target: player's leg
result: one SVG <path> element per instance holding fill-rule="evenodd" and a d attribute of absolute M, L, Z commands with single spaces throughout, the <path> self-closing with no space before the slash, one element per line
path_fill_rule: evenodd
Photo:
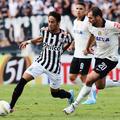
<path fill-rule="evenodd" d="M 17 101 L 20 95 L 21 95 L 25 85 L 27 84 L 27 82 L 33 79 L 33 76 L 29 75 L 31 74 L 24 73 L 22 78 L 21 78 L 19 82 L 15 88 L 13 92 L 12 97 L 10 104 L 11 109 L 14 109 L 12 108 L 16 105 L 15 104 Z"/>
<path fill-rule="evenodd" d="M 38 63 L 34 63 L 29 67 L 28 67 L 26 71 L 24 73 L 22 77 L 17 85 L 14 90 L 12 96 L 12 98 L 10 104 L 12 110 L 15 105 L 18 99 L 22 93 L 22 92 L 24 88 L 27 83 L 28 82 L 33 79 L 37 76 L 41 74 L 42 74 L 43 71 L 41 65 L 40 67 Z"/>
<path fill-rule="evenodd" d="M 101 90 L 105 88 L 105 84 L 106 78 L 105 76 L 104 78 L 100 79 L 99 80 L 95 82 L 97 89 Z"/>
<path fill-rule="evenodd" d="M 87 75 L 86 82 L 85 84 L 80 91 L 74 103 L 73 103 L 68 107 L 64 109 L 64 112 L 67 114 L 69 114 L 75 111 L 75 108 L 78 107 L 79 103 L 81 102 L 83 98 L 87 96 L 90 92 L 93 84 L 94 83 L 98 80 L 100 75 L 98 75 L 100 74 L 95 72 L 95 71 L 93 71 Z"/>
<path fill-rule="evenodd" d="M 61 81 L 61 75 L 59 74 L 54 74 L 50 72 L 47 71 L 46 75 L 47 74 L 48 75 L 50 83 L 50 87 L 51 95 L 55 98 L 62 98 L 60 99 L 68 98 L 69 105 L 70 104 L 74 102 L 74 95 L 73 90 L 67 91 L 63 89 L 60 89 Z"/>
<path fill-rule="evenodd" d="M 75 109 L 83 98 L 88 95 L 90 91 L 93 84 L 94 83 L 98 80 L 103 79 L 104 79 L 109 72 L 116 66 L 118 62 L 116 61 L 112 61 L 108 59 L 104 58 L 106 59 L 102 59 L 96 58 L 95 65 L 96 63 L 94 70 L 90 73 L 88 74 L 86 80 L 86 84 L 82 87 L 81 91 L 80 91 L 78 96 L 74 103 L 72 104 L 68 107 L 64 109 L 64 111 L 66 114 L 70 114 L 70 113 L 74 112 Z"/>
<path fill-rule="evenodd" d="M 84 84 L 86 80 L 86 78 L 90 68 L 91 62 L 92 59 L 90 58 L 80 58 L 80 74 L 81 74 L 80 78 L 83 82 Z M 97 91 L 96 86 L 97 85 L 93 84 L 91 91 L 89 94 L 88 99 L 85 101 L 81 103 L 83 104 L 95 104 L 96 102 L 96 97 Z"/>
<path fill-rule="evenodd" d="M 120 80 L 116 80 L 106 79 L 105 87 L 107 88 L 110 87 L 119 87 L 120 85 Z"/>
<path fill-rule="evenodd" d="M 98 89 L 104 89 L 105 87 L 105 79 L 107 74 L 116 66 L 118 62 L 116 60 L 115 62 L 105 58 L 106 59 L 102 59 L 96 58 L 95 67 L 93 71 L 87 76 L 86 81 L 86 86 L 91 86 L 91 84 L 95 82 L 96 85 Z"/>
<path fill-rule="evenodd" d="M 88 105 L 97 103 L 96 102 L 96 97 L 98 96 L 96 96 L 98 92 L 98 90 L 104 89 L 105 87 L 105 85 L 106 77 L 103 78 L 98 80 L 93 84 L 90 92 L 87 100 L 81 103 L 83 104 L 87 104 Z"/>
<path fill-rule="evenodd" d="M 80 65 L 79 58 L 77 58 L 73 57 L 70 67 L 69 76 L 70 81 L 74 83 L 75 84 L 80 84 L 81 81 L 78 79 L 76 79 L 79 73 L 80 69 Z"/>
<path fill-rule="evenodd" d="M 57 98 L 62 98 L 60 99 L 68 98 L 68 100 L 71 96 L 71 93 L 63 89 L 57 88 L 59 89 L 56 89 L 50 88 L 51 93 L 52 97 Z"/>

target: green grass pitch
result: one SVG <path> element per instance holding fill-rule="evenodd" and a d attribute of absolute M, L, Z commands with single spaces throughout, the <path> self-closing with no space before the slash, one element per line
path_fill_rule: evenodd
<path fill-rule="evenodd" d="M 120 88 L 118 87 L 105 89 L 99 92 L 97 99 L 97 103 L 93 105 L 82 105 L 80 104 L 79 106 L 73 114 L 69 115 L 65 115 L 62 111 L 67 105 L 66 99 L 56 99 L 51 97 L 49 89 L 49 86 L 45 85 L 35 85 L 33 86 L 30 85 L 26 86 L 23 93 L 17 103 L 15 107 L 15 112 L 12 113 L 6 116 L 0 116 L 0 120 L 120 120 Z M 12 92 L 15 86 L 16 85 L 1 85 L 0 88 L 0 98 L 9 102 L 10 101 Z M 65 85 L 61 87 L 64 88 L 67 90 L 73 88 L 75 92 L 75 96 L 76 96 L 79 90 L 79 87 L 74 85 Z"/>

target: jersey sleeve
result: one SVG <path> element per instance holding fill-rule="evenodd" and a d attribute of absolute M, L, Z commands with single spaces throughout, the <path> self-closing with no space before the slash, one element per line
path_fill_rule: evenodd
<path fill-rule="evenodd" d="M 43 26 L 40 30 L 40 36 L 43 37 L 44 36 L 44 32 L 46 28 L 44 27 Z"/>
<path fill-rule="evenodd" d="M 72 43 L 73 39 L 71 35 L 67 33 L 65 36 L 65 41 L 63 42 L 68 43 Z"/>

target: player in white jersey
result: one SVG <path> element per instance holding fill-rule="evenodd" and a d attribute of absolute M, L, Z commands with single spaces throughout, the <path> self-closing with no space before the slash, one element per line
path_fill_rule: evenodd
<path fill-rule="evenodd" d="M 78 81 L 76 79 L 79 74 L 80 76 L 80 81 L 81 79 L 83 83 L 85 83 L 86 77 L 89 71 L 89 69 L 91 64 L 92 56 L 94 55 L 90 54 L 85 55 L 84 52 L 85 49 L 88 41 L 89 40 L 91 35 L 88 30 L 88 23 L 89 25 L 88 17 L 86 15 L 85 4 L 83 2 L 79 2 L 78 4 L 77 2 L 76 9 L 76 19 L 74 20 L 73 31 L 74 43 L 72 43 L 68 50 L 75 49 L 73 58 L 71 63 L 70 70 L 70 80 L 75 83 Z M 96 103 L 96 86 L 94 85 L 89 96 L 89 103 L 87 100 L 85 104 L 92 104 Z"/>
<path fill-rule="evenodd" d="M 91 23 L 89 26 L 89 30 L 92 35 L 94 35 L 96 42 L 96 46 L 95 53 L 94 53 L 96 57 L 95 62 L 95 66 L 93 70 L 88 74 L 86 79 L 85 84 L 80 91 L 77 98 L 76 98 L 75 102 L 71 104 L 71 105 L 64 109 L 64 111 L 66 114 L 70 114 L 75 111 L 75 110 L 78 106 L 81 100 L 88 95 L 91 90 L 93 83 L 97 82 L 98 88 L 103 88 L 105 87 L 105 83 L 106 75 L 117 65 L 118 61 L 118 37 L 120 33 L 120 24 L 116 22 L 108 21 L 110 20 L 105 20 L 102 16 L 102 11 L 97 7 L 93 7 L 88 14 L 89 22 Z M 89 49 L 89 48 L 90 47 L 86 48 Z"/>
<path fill-rule="evenodd" d="M 69 34 L 62 30 L 61 30 L 59 26 L 61 18 L 60 14 L 59 14 L 55 12 L 50 12 L 48 16 L 48 28 L 42 29 L 40 33 L 40 37 L 37 38 L 32 40 L 22 42 L 20 45 L 20 48 L 25 48 L 29 43 L 38 44 L 43 43 L 43 50 L 42 50 L 40 55 L 33 63 L 24 73 L 20 81 L 17 85 L 13 92 L 12 99 L 10 103 L 11 111 L 13 111 L 13 108 L 19 97 L 21 95 L 25 85 L 37 76 L 42 74 L 43 73 L 47 74 L 50 81 L 50 87 L 51 95 L 55 98 L 59 98 L 63 99 L 64 98 L 68 98 L 69 105 L 70 104 L 74 101 L 73 92 L 74 91 L 70 91 L 68 92 L 63 89 L 60 89 L 61 80 L 60 69 L 60 58 L 62 54 L 72 42 L 72 38 Z"/>

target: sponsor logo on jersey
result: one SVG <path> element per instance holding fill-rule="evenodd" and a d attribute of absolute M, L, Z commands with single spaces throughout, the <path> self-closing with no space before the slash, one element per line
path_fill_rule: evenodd
<path fill-rule="evenodd" d="M 61 47 L 59 46 L 52 45 L 45 43 L 43 43 L 43 48 L 48 48 L 46 49 L 57 51 L 61 51 Z"/>
<path fill-rule="evenodd" d="M 96 36 L 96 40 L 98 41 L 109 42 L 110 40 L 111 39 L 107 38 Z"/>
<path fill-rule="evenodd" d="M 81 34 L 83 34 L 83 31 L 78 30 L 74 30 L 74 33 Z"/>

